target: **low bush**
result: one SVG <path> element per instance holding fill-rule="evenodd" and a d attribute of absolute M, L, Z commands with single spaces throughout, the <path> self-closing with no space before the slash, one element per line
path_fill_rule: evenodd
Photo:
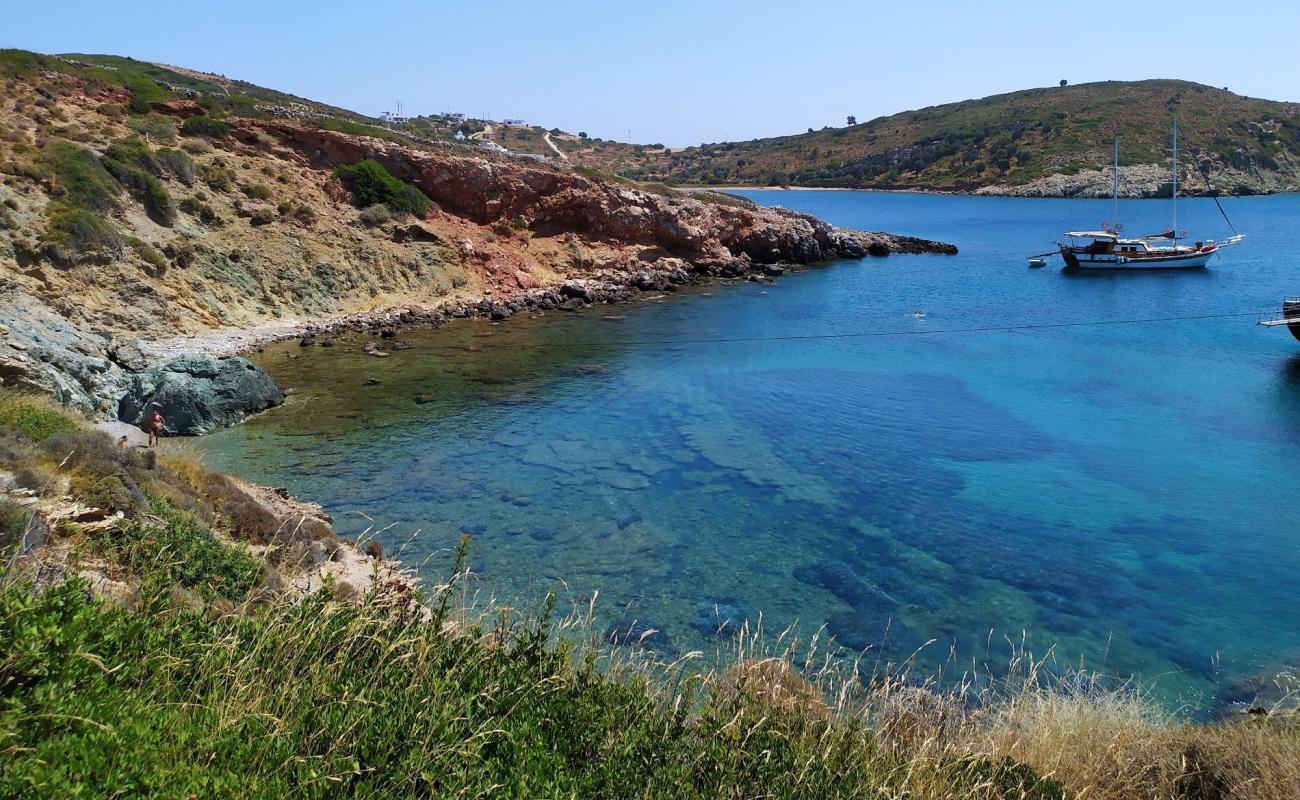
<path fill-rule="evenodd" d="M 162 253 L 178 267 L 184 268 L 193 264 L 196 254 L 196 248 L 191 242 L 184 240 L 177 240 L 164 245 Z"/>
<path fill-rule="evenodd" d="M 392 213 L 384 203 L 379 203 L 363 209 L 358 216 L 359 221 L 366 226 L 376 226 L 388 222 L 392 217 Z"/>
<path fill-rule="evenodd" d="M 148 144 L 138 136 L 129 136 L 114 142 L 105 152 L 105 158 L 136 169 L 142 170 L 156 176 L 162 174 L 163 169 Z"/>
<path fill-rule="evenodd" d="M 428 212 L 432 201 L 417 188 L 398 179 L 379 163 L 371 159 L 366 159 L 352 165 L 346 165 L 336 168 L 334 174 L 342 180 L 352 192 L 354 202 L 358 207 L 365 208 L 383 203 L 393 212 L 408 212 L 422 218 Z"/>
<path fill-rule="evenodd" d="M 240 187 L 242 192 L 248 197 L 252 199 L 263 200 L 270 200 L 273 196 L 273 191 L 267 186 L 260 184 L 245 184 Z"/>
<path fill-rule="evenodd" d="M 175 222 L 177 210 L 176 204 L 167 190 L 156 177 L 145 170 L 107 157 L 104 162 L 105 167 L 143 204 L 150 217 L 161 225 L 170 226 Z"/>
<path fill-rule="evenodd" d="M 135 237 L 128 237 L 127 242 L 138 256 L 153 269 L 153 277 L 159 277 L 165 272 L 168 266 L 168 262 L 164 255 L 151 245 Z"/>
<path fill-rule="evenodd" d="M 165 96 L 163 89 L 152 79 L 142 76 L 127 78 L 126 85 L 131 94 L 131 98 L 128 104 L 128 108 L 132 113 L 145 114 L 151 111 L 153 103 L 163 100 Z"/>
<path fill-rule="evenodd" d="M 134 504 L 134 496 L 120 477 L 113 475 L 109 475 L 96 479 L 86 478 L 72 483 L 72 491 L 79 500 L 87 505 L 114 512 L 119 511 L 125 512 L 131 510 Z"/>
<path fill-rule="evenodd" d="M 24 507 L 5 498 L 0 498 L 0 560 L 6 559 L 16 547 L 20 546 L 30 518 L 30 512 Z"/>
<path fill-rule="evenodd" d="M 252 210 L 250 217 L 250 223 L 254 226 L 261 226 L 270 224 L 276 220 L 277 216 L 274 210 L 268 207 L 259 207 Z"/>
<path fill-rule="evenodd" d="M 235 183 L 236 175 L 230 168 L 213 164 L 201 167 L 200 175 L 203 181 L 211 188 L 217 191 L 229 191 Z"/>
<path fill-rule="evenodd" d="M 43 243 L 65 249 L 72 260 L 92 255 L 114 255 L 121 252 L 124 241 L 116 229 L 98 214 L 86 209 L 75 207 L 55 201 L 47 207 L 47 229 L 41 238 Z"/>
<path fill-rule="evenodd" d="M 127 126 L 142 136 L 147 137 L 150 142 L 164 144 L 172 144 L 176 138 L 176 122 L 174 118 L 168 115 L 152 112 L 140 117 L 134 117 L 128 120 Z"/>
<path fill-rule="evenodd" d="M 143 579 L 158 581 L 169 586 L 175 584 L 197 592 L 206 599 L 239 602 L 256 585 L 262 574 L 261 564 L 245 550 L 220 542 L 194 513 L 178 509 L 168 501 L 152 496 L 149 500 L 150 514 L 160 522 L 132 520 L 124 524 L 118 532 L 96 536 L 91 540 L 99 552 Z"/>
<path fill-rule="evenodd" d="M 157 161 L 165 172 L 187 186 L 193 185 L 196 175 L 196 168 L 193 160 L 187 153 L 182 150 L 171 148 L 161 148 L 154 154 Z"/>
<path fill-rule="evenodd" d="M 80 430 L 80 423 L 67 409 L 44 397 L 0 389 L 0 426 L 21 433 L 36 442 L 42 442 L 58 433 Z"/>
<path fill-rule="evenodd" d="M 55 181 L 61 193 L 60 200 L 69 206 L 102 212 L 116 208 L 121 186 L 96 155 L 87 149 L 65 141 L 57 140 L 48 144 L 43 150 L 39 159 L 41 165 L 46 168 Z"/>
<path fill-rule="evenodd" d="M 203 223 L 210 226 L 220 226 L 221 220 L 212 206 L 192 196 L 182 200 L 179 206 L 181 210 L 194 215 Z"/>
<path fill-rule="evenodd" d="M 186 119 L 181 126 L 181 133 L 186 136 L 214 139 L 222 139 L 230 133 L 230 125 L 223 121 L 204 116 L 194 116 Z"/>

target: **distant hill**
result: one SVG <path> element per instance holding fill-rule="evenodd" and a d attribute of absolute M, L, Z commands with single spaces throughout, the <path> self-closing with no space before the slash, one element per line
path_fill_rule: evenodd
<path fill-rule="evenodd" d="M 1300 190 L 1300 104 L 1243 97 L 1226 90 L 1178 80 L 1149 80 L 1136 82 L 1106 82 L 1028 90 L 924 108 L 849 126 L 752 141 L 709 144 L 668 152 L 658 148 L 605 148 L 575 157 L 591 166 L 633 178 L 674 184 L 849 187 L 1031 194 L 1074 194 L 1109 193 L 1112 136 L 1121 136 L 1121 166 L 1160 165 L 1162 170 L 1134 170 L 1127 194 L 1167 194 L 1171 113 L 1176 113 L 1180 124 L 1180 160 L 1189 192 L 1205 191 L 1204 181 L 1197 176 L 1197 162 L 1209 170 L 1219 190 L 1236 194 Z"/>

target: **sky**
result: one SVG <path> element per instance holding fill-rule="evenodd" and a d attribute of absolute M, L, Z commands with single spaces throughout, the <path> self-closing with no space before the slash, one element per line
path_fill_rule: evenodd
<path fill-rule="evenodd" d="M 402 104 L 407 115 L 458 111 L 474 117 L 511 118 L 611 139 L 677 146 L 780 135 L 918 108 L 1032 87 L 1113 79 L 1182 78 L 1268 99 L 1300 100 L 1300 60 L 1293 55 L 1300 24 L 1300 1 L 1087 4 L 1018 0 L 1011 2 L 796 2 L 618 2 L 462 0 L 453 3 L 406 0 L 177 2 L 8 0 L 0 27 L 0 46 L 47 52 L 110 53 L 209 71 L 373 115 Z"/>

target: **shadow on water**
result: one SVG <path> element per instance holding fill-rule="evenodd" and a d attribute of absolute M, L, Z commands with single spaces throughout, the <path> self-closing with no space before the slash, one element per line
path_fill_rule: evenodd
<path fill-rule="evenodd" d="M 1214 267 L 1197 268 L 1145 269 L 1138 270 L 1084 269 L 1062 267 L 1059 271 L 1062 277 L 1080 280 L 1109 281 L 1128 281 L 1132 282 L 1165 279 L 1177 276 L 1179 280 L 1193 281 L 1206 281 L 1216 279 Z"/>
<path fill-rule="evenodd" d="M 1296 391 L 1295 399 L 1298 405 L 1300 405 L 1300 353 L 1297 353 L 1284 360 L 1279 370 L 1279 373 L 1284 385 L 1288 388 Z"/>

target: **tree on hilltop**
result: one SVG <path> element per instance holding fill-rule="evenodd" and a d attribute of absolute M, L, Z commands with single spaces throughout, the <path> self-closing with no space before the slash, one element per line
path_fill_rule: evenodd
<path fill-rule="evenodd" d="M 847 126 L 853 126 L 857 124 L 856 116 L 850 114 L 847 118 Z"/>

